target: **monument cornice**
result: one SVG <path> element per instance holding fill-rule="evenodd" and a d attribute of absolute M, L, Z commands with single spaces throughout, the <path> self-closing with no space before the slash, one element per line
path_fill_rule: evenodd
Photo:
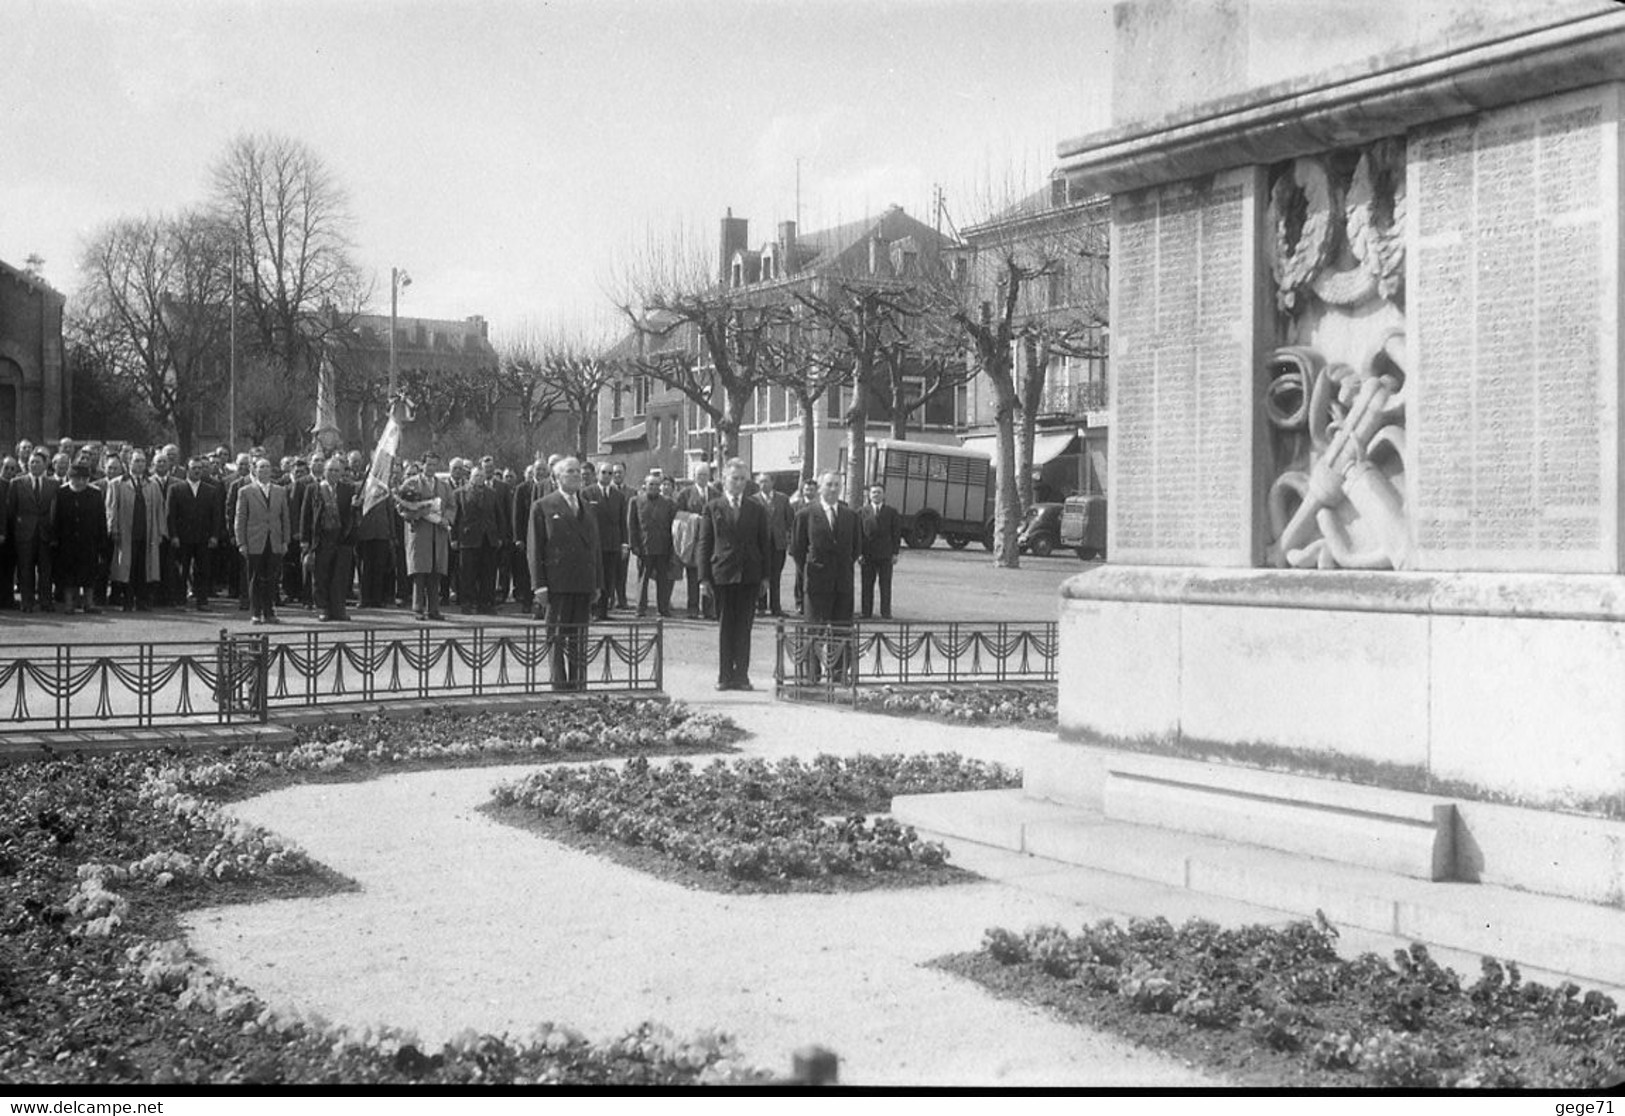
<path fill-rule="evenodd" d="M 1615 10 L 1454 52 L 1403 63 L 1372 73 L 1327 81 L 1324 75 L 1267 88 L 1214 103 L 1171 121 L 1128 125 L 1059 144 L 1061 172 L 1087 192 L 1116 194 L 1209 175 L 1237 166 L 1266 165 L 1305 154 L 1362 144 L 1421 125 L 1625 78 L 1625 11 Z"/>

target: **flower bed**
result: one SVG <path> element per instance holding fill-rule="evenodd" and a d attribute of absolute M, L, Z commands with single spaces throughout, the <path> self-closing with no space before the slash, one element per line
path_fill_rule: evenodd
<path fill-rule="evenodd" d="M 294 781 L 368 778 L 381 771 L 535 761 L 569 761 L 619 755 L 728 752 L 746 734 L 724 715 L 696 713 L 679 703 L 639 699 L 591 697 L 518 712 L 471 713 L 451 707 L 436 707 L 410 717 L 375 716 L 299 727 L 299 743 L 290 749 L 235 749 L 215 763 L 188 762 L 177 765 L 174 774 L 181 789 L 226 799 L 252 796 Z"/>
<path fill-rule="evenodd" d="M 1581 1089 L 1617 1082 L 1625 1072 L 1625 1024 L 1611 999 L 1568 982 L 1554 989 L 1522 980 L 1516 965 L 1484 958 L 1480 978 L 1465 987 L 1455 971 L 1439 966 L 1419 943 L 1395 953 L 1392 965 L 1371 952 L 1345 961 L 1332 948 L 1335 931 L 1302 921 L 1279 929 L 1254 925 L 1228 931 L 1196 919 L 1176 929 L 1165 918 L 1118 925 L 1108 919 L 1073 934 L 1052 926 L 1020 933 L 989 929 L 980 953 L 943 958 L 937 965 L 982 983 L 1000 994 L 1046 1005 L 1090 1027 L 1103 1027 L 1217 1070 L 1243 1084 L 1272 1086 Z"/>
<path fill-rule="evenodd" d="M 217 800 L 300 779 L 356 777 L 414 766 L 589 757 L 677 749 L 714 751 L 741 735 L 732 723 L 654 702 L 594 700 L 543 713 L 459 716 L 450 714 L 322 727 L 289 752 L 246 749 L 216 756 L 139 753 L 61 759 L 0 769 L 0 1080 L 12 1085 L 224 1083 L 542 1082 L 667 1085 L 719 1079 L 750 1079 L 725 1040 L 709 1034 L 684 1042 L 650 1024 L 614 1043 L 591 1045 L 568 1028 L 546 1025 L 523 1038 L 466 1034 L 436 1051 L 425 1050 L 410 1035 L 390 1030 L 351 1032 L 320 1019 L 280 1015 L 247 991 L 211 974 L 177 938 L 176 914 L 187 909 L 269 895 L 314 894 L 346 883 L 274 835 L 229 816 Z"/>
<path fill-rule="evenodd" d="M 868 886 L 876 882 L 905 883 L 938 882 L 961 875 L 946 867 L 947 852 L 940 843 L 921 841 L 913 830 L 887 817 L 866 818 L 889 809 L 893 795 L 1019 787 L 1018 772 L 944 753 L 936 756 L 819 756 L 808 765 L 793 757 L 771 765 L 754 757 L 728 765 L 719 760 L 699 770 L 681 760 L 660 766 L 635 758 L 618 770 L 605 766 L 540 771 L 494 788 L 494 805 L 501 818 L 538 821 L 546 831 L 597 839 L 583 842 L 599 850 L 615 845 L 652 854 L 629 861 L 642 867 L 663 861 L 690 869 L 695 883 L 730 881 L 771 889 Z"/>
<path fill-rule="evenodd" d="M 1040 730 L 1053 729 L 1057 724 L 1056 687 L 1052 685 L 1015 686 L 967 686 L 922 688 L 890 686 L 857 689 L 857 702 L 859 710 L 903 716 L 935 718 L 955 723 L 1019 725 Z"/>

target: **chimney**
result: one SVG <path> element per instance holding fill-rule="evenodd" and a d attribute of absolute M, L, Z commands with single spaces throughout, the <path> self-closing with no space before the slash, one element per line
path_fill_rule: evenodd
<path fill-rule="evenodd" d="M 778 228 L 779 232 L 778 238 L 780 267 L 784 274 L 791 274 L 796 270 L 797 266 L 795 255 L 797 223 L 793 221 L 780 221 Z"/>
<path fill-rule="evenodd" d="M 474 315 L 467 318 L 467 323 L 477 331 L 478 335 L 481 339 L 488 339 L 488 324 L 482 315 Z"/>
<path fill-rule="evenodd" d="M 735 253 L 746 249 L 748 245 L 748 219 L 733 217 L 730 206 L 721 222 L 720 241 L 720 252 L 718 266 L 718 281 L 725 284 L 729 281 L 730 263 Z"/>

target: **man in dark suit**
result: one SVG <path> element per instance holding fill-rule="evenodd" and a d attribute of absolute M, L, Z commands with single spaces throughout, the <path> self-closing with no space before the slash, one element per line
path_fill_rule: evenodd
<path fill-rule="evenodd" d="M 818 476 L 818 498 L 806 505 L 797 517 L 790 553 L 803 569 L 807 621 L 837 630 L 850 626 L 853 616 L 853 575 L 861 544 L 860 528 L 854 512 L 839 500 L 841 477 L 831 470 Z M 835 681 L 844 680 L 849 651 L 844 637 L 816 645 L 817 654 L 807 666 L 814 681 L 820 676 L 822 661 L 827 661 Z"/>
<path fill-rule="evenodd" d="M 314 554 L 313 577 L 313 607 L 319 611 L 319 619 L 328 622 L 347 622 L 346 596 L 353 574 L 354 542 L 360 515 L 360 490 L 344 480 L 345 462 L 336 454 L 325 461 L 322 482 L 311 487 L 302 505 L 298 534 L 304 550 Z"/>
<path fill-rule="evenodd" d="M 587 483 L 582 493 L 597 520 L 601 548 L 600 559 L 603 566 L 603 584 L 606 590 L 600 597 L 597 608 L 599 619 L 606 620 L 613 604 L 614 588 L 619 572 L 622 547 L 625 541 L 627 508 L 625 492 L 610 483 Z M 604 471 L 607 477 L 613 477 L 607 465 Z"/>
<path fill-rule="evenodd" d="M 497 466 L 494 456 L 486 455 L 479 461 L 488 487 L 496 498 L 498 522 L 498 536 L 492 556 L 493 601 L 498 604 L 507 599 L 511 588 L 511 556 L 514 527 L 512 519 L 514 486 L 505 479 L 503 470 Z"/>
<path fill-rule="evenodd" d="M 652 472 L 647 478 L 645 491 L 633 499 L 628 509 L 627 535 L 630 553 L 636 556 L 639 564 L 638 617 L 647 616 L 649 583 L 653 581 L 656 587 L 656 606 L 660 617 L 671 618 L 673 542 L 672 529 L 676 508 L 667 492 L 674 491 L 673 481 Z"/>
<path fill-rule="evenodd" d="M 278 623 L 275 611 L 276 582 L 293 533 L 286 490 L 272 483 L 273 470 L 269 460 L 262 458 L 253 463 L 253 481 L 239 492 L 233 533 L 241 556 L 249 568 L 251 613 L 253 623 Z"/>
<path fill-rule="evenodd" d="M 298 539 L 294 537 L 290 541 L 288 549 L 282 560 L 281 589 L 283 599 L 288 602 L 309 603 L 303 571 L 302 549 Z M 299 524 L 302 520 L 304 497 L 316 483 L 318 476 L 312 474 L 310 462 L 299 456 L 294 461 L 290 476 L 285 487 L 292 524 Z"/>
<path fill-rule="evenodd" d="M 40 608 L 47 612 L 53 611 L 51 550 L 53 539 L 56 494 L 59 486 L 55 479 L 47 475 L 47 458 L 44 451 L 36 450 L 28 457 L 28 474 L 14 480 L 7 490 L 4 534 L 14 545 L 21 610 L 28 614 Z"/>
<path fill-rule="evenodd" d="M 17 474 L 15 458 L 7 456 L 0 463 L 0 609 L 10 610 L 16 607 L 14 591 L 16 567 L 16 552 L 7 522 L 6 510 L 9 500 L 9 486 Z"/>
<path fill-rule="evenodd" d="M 626 584 L 630 559 L 630 541 L 625 539 L 623 530 L 623 543 L 614 576 L 606 587 L 606 591 L 613 590 L 615 607 L 625 610 L 629 607 L 626 592 Z M 625 484 L 625 464 L 617 462 L 606 466 L 610 486 L 621 494 L 624 506 L 629 509 L 632 500 L 636 494 Z"/>
<path fill-rule="evenodd" d="M 902 545 L 902 519 L 897 509 L 885 503 L 885 487 L 879 483 L 869 486 L 869 500 L 860 514 L 862 580 L 861 601 L 861 614 L 864 619 L 872 619 L 876 580 L 880 588 L 880 613 L 882 619 L 891 619 L 891 596 L 893 567 Z"/>
<path fill-rule="evenodd" d="M 757 475 L 758 494 L 754 498 L 762 502 L 768 517 L 771 549 L 767 579 L 769 590 L 764 610 L 775 617 L 783 617 L 781 597 L 781 581 L 794 527 L 794 514 L 787 496 L 776 489 L 771 473 L 763 472 Z"/>
<path fill-rule="evenodd" d="M 216 486 L 204 479 L 204 460 L 194 456 L 188 463 L 186 478 L 173 486 L 169 495 L 169 530 L 182 581 L 191 580 L 194 607 L 199 611 L 207 611 L 212 575 L 213 552 L 223 534 L 220 518 L 223 505 Z"/>
<path fill-rule="evenodd" d="M 184 477 L 176 472 L 179 457 L 171 457 L 166 446 L 163 450 L 156 452 L 152 460 L 152 474 L 164 497 L 163 522 L 166 528 L 165 535 L 160 541 L 159 558 L 159 587 L 158 602 L 163 608 L 184 606 L 185 586 L 179 572 L 177 541 L 167 535 L 168 509 L 170 498 L 175 488 L 186 483 Z"/>
<path fill-rule="evenodd" d="M 510 517 L 512 527 L 511 556 L 513 596 L 523 611 L 530 611 L 532 604 L 532 591 L 528 560 L 528 541 L 530 514 L 535 502 L 546 494 L 547 486 L 537 473 L 546 466 L 538 464 L 527 467 L 524 479 L 513 488 Z"/>
<path fill-rule="evenodd" d="M 723 495 L 709 502 L 700 518 L 696 555 L 702 600 L 715 600 L 719 623 L 719 690 L 753 690 L 748 676 L 751 650 L 751 634 L 757 598 L 766 591 L 765 581 L 770 551 L 767 515 L 761 503 L 746 496 L 749 471 L 740 459 L 732 459 L 724 467 Z"/>
<path fill-rule="evenodd" d="M 677 495 L 675 502 L 677 510 L 700 516 L 711 501 L 722 496 L 721 489 L 710 481 L 710 466 L 701 463 L 694 469 L 694 483 Z M 710 621 L 715 618 L 713 599 L 700 592 L 702 579 L 699 565 L 695 562 L 685 564 L 687 595 L 687 613 L 690 618 L 702 618 Z"/>
<path fill-rule="evenodd" d="M 552 683 L 555 690 L 585 690 L 587 667 L 587 632 L 593 606 L 603 588 L 597 521 L 582 498 L 582 468 L 578 458 L 562 458 L 554 469 L 558 489 L 537 500 L 531 510 L 526 546 L 537 618 L 545 611 L 548 638 L 552 646 Z"/>
<path fill-rule="evenodd" d="M 470 471 L 467 484 L 456 491 L 453 500 L 452 544 L 459 554 L 459 577 L 458 600 L 463 614 L 489 614 L 494 612 L 495 564 L 500 549 L 503 515 L 498 497 L 489 484 L 483 466 L 475 465 Z"/>
<path fill-rule="evenodd" d="M 789 501 L 792 515 L 792 537 L 794 531 L 793 522 L 805 508 L 818 502 L 818 483 L 816 478 L 810 478 L 802 482 L 801 487 Z M 794 596 L 796 614 L 805 617 L 805 573 L 802 559 L 795 559 Z"/>

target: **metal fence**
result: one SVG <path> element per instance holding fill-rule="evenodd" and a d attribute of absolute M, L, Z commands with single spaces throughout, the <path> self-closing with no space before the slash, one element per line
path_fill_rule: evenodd
<path fill-rule="evenodd" d="M 659 692 L 663 686 L 663 629 L 657 624 L 592 625 L 551 638 L 543 625 L 329 628 L 271 633 L 233 634 L 223 629 L 215 641 L 178 641 L 13 645 L 0 661 L 0 732 L 265 722 L 273 710 L 359 702 L 537 694 L 558 690 L 601 692 Z"/>
<path fill-rule="evenodd" d="M 856 701 L 861 686 L 1029 683 L 1055 683 L 1057 676 L 1058 635 L 1056 622 L 932 622 L 832 625 L 780 620 L 775 633 L 775 693 L 790 700 Z"/>

